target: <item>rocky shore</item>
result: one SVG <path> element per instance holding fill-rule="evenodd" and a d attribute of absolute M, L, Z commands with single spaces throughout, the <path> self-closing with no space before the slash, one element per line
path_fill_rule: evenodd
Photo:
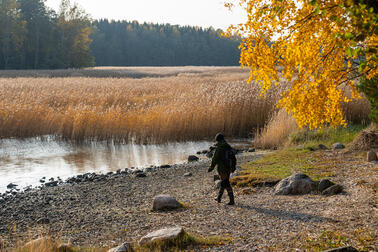
<path fill-rule="evenodd" d="M 210 251 L 265 251 L 270 250 L 289 251 L 297 248 L 299 239 L 304 234 L 317 234 L 323 230 L 363 227 L 377 231 L 375 206 L 376 200 L 370 191 L 359 188 L 353 179 L 346 183 L 347 193 L 330 197 L 318 195 L 285 196 L 274 195 L 272 187 L 262 187 L 251 193 L 245 193 L 246 190 L 235 188 L 236 206 L 227 206 L 223 203 L 219 204 L 213 199 L 216 193 L 214 189 L 213 173 L 207 173 L 210 160 L 200 160 L 180 165 L 175 165 L 136 171 L 125 170 L 102 175 L 87 174 L 77 176 L 59 185 L 45 186 L 41 189 L 31 189 L 25 192 L 3 195 L 0 200 L 0 250 L 14 247 L 18 243 L 28 241 L 40 236 L 47 235 L 55 236 L 64 241 L 83 247 L 104 247 L 111 248 L 128 241 L 136 241 L 148 233 L 161 228 L 180 225 L 192 233 L 199 235 L 212 235 L 230 238 L 232 242 L 223 246 L 207 248 L 202 247 L 197 250 Z M 160 194 L 170 194 L 186 207 L 174 211 L 160 212 L 152 211 L 153 198 Z M 238 162 L 242 163 L 259 158 L 265 154 L 260 152 L 246 152 L 238 156 Z"/>

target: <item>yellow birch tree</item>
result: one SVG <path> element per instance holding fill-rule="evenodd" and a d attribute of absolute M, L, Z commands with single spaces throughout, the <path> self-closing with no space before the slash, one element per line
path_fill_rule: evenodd
<path fill-rule="evenodd" d="M 343 101 L 347 102 L 352 98 L 359 98 L 355 83 L 357 78 L 363 75 L 370 79 L 378 74 L 377 53 L 378 38 L 377 23 L 377 9 L 375 0 L 238 0 L 224 4 L 231 9 L 235 3 L 241 5 L 246 11 L 247 19 L 245 23 L 230 27 L 225 35 L 230 36 L 236 33 L 244 38 L 239 48 L 241 49 L 240 64 L 250 70 L 249 82 L 253 80 L 258 82 L 262 88 L 262 94 L 274 84 L 279 85 L 279 78 L 285 78 L 292 83 L 291 87 L 283 93 L 278 105 L 285 108 L 296 120 L 300 128 L 306 126 L 312 129 L 322 127 L 325 123 L 334 126 L 345 125 L 341 106 Z M 352 89 L 352 96 L 348 97 L 345 90 Z"/>

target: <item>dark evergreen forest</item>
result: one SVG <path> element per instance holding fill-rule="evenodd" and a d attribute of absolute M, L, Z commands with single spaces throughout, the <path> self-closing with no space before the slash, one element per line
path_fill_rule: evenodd
<path fill-rule="evenodd" d="M 239 40 L 234 38 L 225 38 L 221 36 L 222 31 L 211 28 L 205 29 L 197 27 L 143 23 L 123 21 L 92 20 L 85 11 L 76 6 L 71 4 L 69 0 L 62 0 L 60 9 L 58 13 L 46 7 L 44 0 L 0 0 L 0 69 L 42 69 L 75 68 L 94 66 L 171 66 L 194 65 L 238 65 L 239 53 L 238 48 Z"/>

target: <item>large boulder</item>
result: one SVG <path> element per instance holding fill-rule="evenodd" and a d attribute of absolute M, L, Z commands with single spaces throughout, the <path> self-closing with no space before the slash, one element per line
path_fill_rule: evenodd
<path fill-rule="evenodd" d="M 121 245 L 117 247 L 109 249 L 108 252 L 132 252 L 134 251 L 133 247 L 131 243 L 126 242 Z"/>
<path fill-rule="evenodd" d="M 370 162 L 377 161 L 378 159 L 377 154 L 373 151 L 369 151 L 367 154 L 367 161 Z"/>
<path fill-rule="evenodd" d="M 159 195 L 154 198 L 153 207 L 153 211 L 154 211 L 173 210 L 179 208 L 183 206 L 173 197 L 169 195 Z"/>
<path fill-rule="evenodd" d="M 277 195 L 291 195 L 306 194 L 311 192 L 315 190 L 316 188 L 316 182 L 314 181 L 306 175 L 302 173 L 297 173 L 280 181 L 275 187 L 275 189 L 274 193 Z"/>
<path fill-rule="evenodd" d="M 164 228 L 150 233 L 140 239 L 139 244 L 140 246 L 147 245 L 148 245 L 154 242 L 165 242 L 178 239 L 184 235 L 185 235 L 185 232 L 182 227 L 172 227 L 170 228 Z"/>
<path fill-rule="evenodd" d="M 336 184 L 326 189 L 322 192 L 323 195 L 330 196 L 338 194 L 342 192 L 343 192 L 343 187 L 340 185 Z"/>
<path fill-rule="evenodd" d="M 322 192 L 328 188 L 334 185 L 334 183 L 327 179 L 322 179 L 319 183 L 318 187 L 318 191 L 321 192 Z"/>

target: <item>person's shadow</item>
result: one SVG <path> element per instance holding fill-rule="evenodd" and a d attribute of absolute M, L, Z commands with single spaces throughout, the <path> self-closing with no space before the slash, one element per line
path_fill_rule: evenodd
<path fill-rule="evenodd" d="M 238 203 L 238 207 L 249 210 L 258 212 L 267 215 L 273 216 L 280 219 L 287 220 L 294 220 L 298 221 L 311 223 L 328 222 L 338 222 L 338 220 L 333 219 L 320 216 L 292 211 L 278 210 L 276 210 L 254 206 L 250 206 L 241 204 L 240 206 Z"/>

